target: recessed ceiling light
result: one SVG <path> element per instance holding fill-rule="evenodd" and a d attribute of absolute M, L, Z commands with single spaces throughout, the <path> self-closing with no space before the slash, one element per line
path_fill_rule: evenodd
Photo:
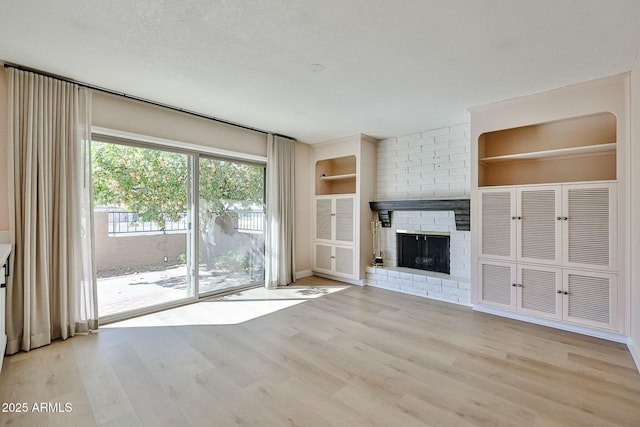
<path fill-rule="evenodd" d="M 323 71 L 324 67 L 322 64 L 313 63 L 315 64 L 309 64 L 309 70 L 315 73 L 317 73 Z"/>

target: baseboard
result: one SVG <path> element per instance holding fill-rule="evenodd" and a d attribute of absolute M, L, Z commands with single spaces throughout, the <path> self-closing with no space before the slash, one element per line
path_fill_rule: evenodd
<path fill-rule="evenodd" d="M 418 293 L 408 292 L 401 289 L 376 285 L 367 284 L 366 286 L 373 287 L 373 288 L 382 289 L 394 292 L 402 293 L 408 295 L 434 300 L 462 306 L 473 308 L 473 305 L 470 303 L 457 301 L 453 301 L 449 299 L 435 297 L 431 295 L 427 295 L 422 293 Z"/>
<path fill-rule="evenodd" d="M 640 353 L 639 349 L 635 346 L 633 340 L 629 337 L 627 341 L 627 345 L 634 361 L 636 365 L 636 367 L 639 373 L 640 373 Z"/>
<path fill-rule="evenodd" d="M 295 278 L 296 280 L 312 276 L 313 274 L 314 273 L 310 270 L 305 270 L 301 271 L 295 272 Z"/>
<path fill-rule="evenodd" d="M 364 282 L 365 281 L 346 278 L 323 273 L 315 272 L 313 272 L 313 275 L 329 279 L 347 283 L 360 286 L 364 286 Z"/>
<path fill-rule="evenodd" d="M 599 330 L 581 326 L 568 324 L 562 322 L 532 317 L 520 314 L 481 305 L 475 305 L 473 310 L 485 313 L 513 319 L 567 331 L 594 337 L 625 344 L 629 343 L 629 337 L 617 333 Z M 635 359 L 637 364 L 638 359 Z"/>

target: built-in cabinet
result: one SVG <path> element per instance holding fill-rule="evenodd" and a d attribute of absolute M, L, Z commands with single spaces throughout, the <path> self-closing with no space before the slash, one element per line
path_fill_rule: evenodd
<path fill-rule="evenodd" d="M 480 304 L 529 315 L 565 321 L 592 327 L 617 329 L 617 306 L 616 208 L 617 204 L 615 183 L 594 183 L 505 187 L 479 189 L 480 200 L 479 267 Z"/>
<path fill-rule="evenodd" d="M 614 183 L 589 183 L 581 184 L 538 186 L 504 187 L 479 190 L 480 210 L 479 256 L 485 258 L 557 265 L 566 267 L 605 270 L 611 271 L 617 269 L 616 250 L 616 211 L 617 201 Z"/>
<path fill-rule="evenodd" d="M 372 235 L 369 229 L 371 214 L 368 204 L 375 197 L 375 140 L 364 135 L 355 136 L 314 145 L 312 149 L 314 197 L 313 214 L 314 223 L 313 248 L 313 272 L 360 284 L 363 283 L 366 265 L 371 262 Z"/>
<path fill-rule="evenodd" d="M 340 276 L 353 277 L 355 269 L 355 226 L 356 222 L 355 213 L 355 195 L 341 195 L 339 196 L 317 196 L 315 203 L 315 266 L 317 271 Z"/>
<path fill-rule="evenodd" d="M 624 271 L 621 249 L 624 245 L 624 186 L 619 179 L 620 171 L 625 164 L 623 155 L 628 134 L 625 126 L 627 81 L 624 75 L 576 87 L 472 109 L 472 277 L 473 299 L 477 309 L 524 319 L 581 331 L 625 332 Z"/>

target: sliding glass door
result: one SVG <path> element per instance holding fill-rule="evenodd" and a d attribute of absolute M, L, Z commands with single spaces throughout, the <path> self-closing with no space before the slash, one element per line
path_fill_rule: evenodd
<path fill-rule="evenodd" d="M 196 152 L 179 152 L 126 140 L 95 136 L 92 145 L 92 171 L 94 198 L 95 265 L 97 270 L 99 315 L 102 320 L 110 320 L 154 310 L 163 305 L 175 305 L 179 301 L 264 283 L 265 166 L 233 160 L 213 158 Z"/>
<path fill-rule="evenodd" d="M 264 200 L 264 166 L 201 156 L 199 160 L 199 247 L 198 280 L 200 294 L 206 294 L 223 290 L 264 283 L 264 225 L 265 221 Z"/>

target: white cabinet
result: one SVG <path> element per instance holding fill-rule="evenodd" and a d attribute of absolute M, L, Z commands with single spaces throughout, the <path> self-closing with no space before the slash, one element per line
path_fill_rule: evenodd
<path fill-rule="evenodd" d="M 616 253 L 616 238 L 617 228 L 615 207 L 617 203 L 614 184 L 604 184 L 576 185 L 563 186 L 563 231 L 565 244 L 563 249 L 564 255 L 564 265 L 569 267 L 605 270 L 611 271 L 616 269 L 617 262 Z"/>
<path fill-rule="evenodd" d="M 479 191 L 480 211 L 479 258 L 549 264 L 570 267 L 606 270 L 614 270 L 616 265 L 615 248 L 616 225 L 615 216 L 616 197 L 614 183 L 594 183 L 548 186 L 530 186 L 484 189 Z"/>
<path fill-rule="evenodd" d="M 314 270 L 325 273 L 346 277 L 353 277 L 355 273 L 355 238 L 356 224 L 355 208 L 356 198 L 352 195 L 335 195 L 333 196 L 317 196 L 315 203 L 315 232 L 314 259 Z"/>
<path fill-rule="evenodd" d="M 479 300 L 481 304 L 534 316 L 566 321 L 592 327 L 615 329 L 617 293 L 616 282 L 616 204 L 615 183 L 586 183 L 582 184 L 522 186 L 479 189 L 479 262 L 478 266 Z"/>
<path fill-rule="evenodd" d="M 564 319 L 570 321 L 588 326 L 601 327 L 615 329 L 617 320 L 617 274 L 602 272 L 590 272 L 583 270 L 574 270 L 568 269 L 564 271 L 563 305 Z"/>
<path fill-rule="evenodd" d="M 354 247 L 342 246 L 329 244 L 315 243 L 315 270 L 323 273 L 332 274 L 339 276 L 350 277 L 354 276 L 355 266 L 355 258 Z"/>
<path fill-rule="evenodd" d="M 480 190 L 481 207 L 480 214 L 481 231 L 480 236 L 480 257 L 516 261 L 541 262 L 555 264 L 561 264 L 561 186 L 534 186 L 521 188 L 513 187 Z"/>
<path fill-rule="evenodd" d="M 615 329 L 617 320 L 615 307 L 616 295 L 616 274 L 592 271 L 564 269 L 556 267 L 480 260 L 479 265 L 479 276 L 481 293 L 479 302 L 488 306 L 532 316 L 569 322 L 591 327 Z"/>
<path fill-rule="evenodd" d="M 481 299 L 482 303 L 494 307 L 542 317 L 558 319 L 562 317 L 562 274 L 559 268 L 490 261 L 479 261 Z"/>

